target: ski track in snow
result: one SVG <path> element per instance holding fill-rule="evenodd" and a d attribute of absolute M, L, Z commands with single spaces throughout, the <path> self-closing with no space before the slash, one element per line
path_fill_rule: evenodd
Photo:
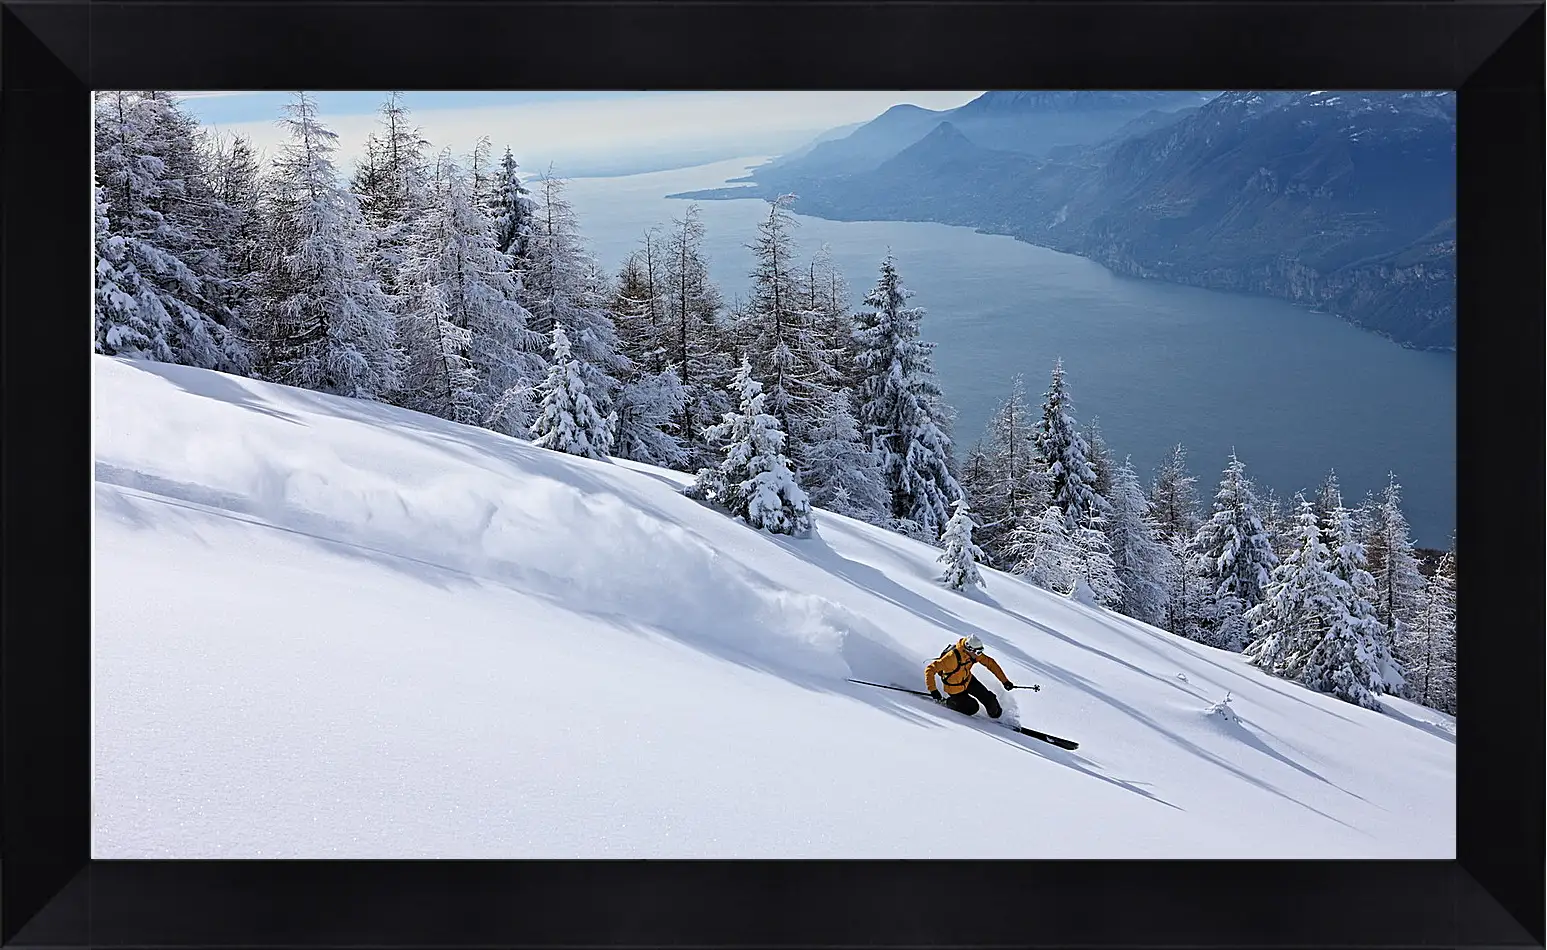
<path fill-rule="evenodd" d="M 937 549 L 822 511 L 812 539 L 771 538 L 679 494 L 689 476 L 624 461 L 596 463 L 410 412 L 183 367 L 95 357 L 94 858 L 680 857 L 1453 858 L 1455 720 L 1396 699 L 1375 714 L 1257 672 L 1230 655 L 985 569 L 986 590 L 962 594 L 940 587 Z M 1002 692 L 1007 719 L 1081 743 L 1070 752 L 899 692 L 847 683 L 849 677 L 922 689 L 922 666 L 956 637 L 977 633 L 1014 681 L 1043 690 Z M 949 852 L 929 827 L 966 808 L 977 826 Z M 1229 691 L 1234 722 L 1209 711 Z"/>

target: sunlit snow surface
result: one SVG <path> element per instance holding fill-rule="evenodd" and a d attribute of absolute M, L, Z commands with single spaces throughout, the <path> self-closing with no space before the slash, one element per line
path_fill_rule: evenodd
<path fill-rule="evenodd" d="M 941 588 L 933 548 L 824 512 L 811 540 L 773 539 L 679 495 L 687 476 L 626 462 L 594 463 L 410 412 L 202 371 L 94 356 L 95 489 L 93 855 L 99 858 L 1263 857 L 1454 857 L 1454 720 L 1399 700 L 1375 714 L 1263 675 L 1225 654 L 985 570 L 987 590 L 968 596 Z M 846 676 L 922 689 L 922 666 L 949 642 L 977 633 L 1014 681 L 1043 687 L 1006 696 L 1007 715 L 1082 744 L 1071 753 L 898 692 L 848 684 Z M 938 834 L 942 822 L 960 820 L 971 832 Z M 1230 692 L 1233 720 L 1210 710 Z"/>

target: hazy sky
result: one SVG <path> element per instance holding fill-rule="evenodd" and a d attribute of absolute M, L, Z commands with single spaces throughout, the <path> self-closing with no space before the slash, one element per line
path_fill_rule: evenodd
<path fill-rule="evenodd" d="M 558 174 L 579 174 L 632 163 L 645 164 L 671 156 L 698 156 L 704 160 L 774 153 L 795 148 L 828 129 L 873 118 L 895 104 L 908 103 L 932 109 L 949 109 L 971 100 L 980 92 L 837 91 L 833 92 L 408 92 L 403 95 L 412 117 L 435 148 L 449 147 L 459 154 L 469 151 L 479 135 L 489 135 L 498 153 L 509 144 L 524 167 L 534 168 L 556 163 Z M 207 126 L 247 136 L 270 155 L 285 136 L 275 122 L 290 94 L 277 92 L 180 92 L 187 106 Z M 316 92 L 326 122 L 339 135 L 340 167 L 352 167 L 375 123 L 384 92 Z"/>

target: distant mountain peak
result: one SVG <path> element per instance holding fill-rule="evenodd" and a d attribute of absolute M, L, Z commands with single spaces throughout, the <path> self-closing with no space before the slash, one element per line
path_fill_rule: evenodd
<path fill-rule="evenodd" d="M 909 103 L 900 103 L 889 108 L 881 115 L 886 116 L 894 116 L 904 114 L 938 114 L 936 110 L 931 110 Z"/>
<path fill-rule="evenodd" d="M 955 125 L 948 120 L 941 122 L 933 128 L 923 141 L 945 142 L 958 140 L 971 144 L 966 135 Z"/>
<path fill-rule="evenodd" d="M 964 134 L 957 126 L 949 121 L 942 121 L 917 142 L 902 151 L 889 162 L 901 162 L 936 161 L 942 159 L 956 159 L 971 154 L 985 151 Z"/>
<path fill-rule="evenodd" d="M 965 164 L 974 165 L 1002 158 L 1010 154 L 982 147 L 964 134 L 956 124 L 943 120 L 918 140 L 881 165 L 881 174 L 900 172 L 907 174 L 921 172 L 933 172 L 946 167 L 961 167 Z"/>

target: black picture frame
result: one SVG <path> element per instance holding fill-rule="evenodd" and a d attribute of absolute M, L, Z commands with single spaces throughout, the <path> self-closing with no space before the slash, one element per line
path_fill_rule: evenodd
<path fill-rule="evenodd" d="M 1543 13 L 1541 3 L 991 3 L 651 4 L 7 2 L 0 3 L 0 307 L 4 578 L 0 648 L 0 943 L 17 946 L 620 945 L 1543 946 L 1543 484 Z M 1442 862 L 424 862 L 137 862 L 89 860 L 90 612 L 89 90 L 97 88 L 284 89 L 594 88 L 1454 88 L 1459 90 L 1458 543 L 1466 549 L 1459 599 L 1463 731 L 1458 742 L 1458 860 Z M 917 815 L 920 836 L 949 816 Z M 1059 814 L 1028 812 L 1026 822 L 1059 822 Z"/>

